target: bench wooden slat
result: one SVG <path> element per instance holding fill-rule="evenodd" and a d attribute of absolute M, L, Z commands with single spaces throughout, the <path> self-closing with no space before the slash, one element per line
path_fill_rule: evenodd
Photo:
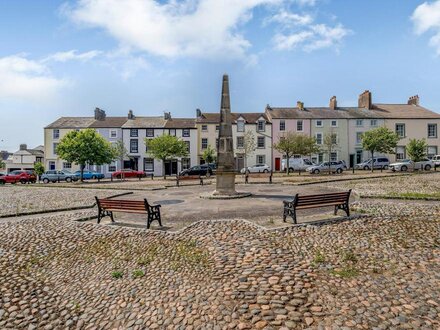
<path fill-rule="evenodd" d="M 335 206 L 334 214 L 336 215 L 338 210 L 341 209 L 345 211 L 348 217 L 350 216 L 349 207 L 349 200 L 351 192 L 351 188 L 348 192 L 342 192 L 322 194 L 306 195 L 302 195 L 296 194 L 292 201 L 284 201 L 284 208 L 283 221 L 285 222 L 287 216 L 291 216 L 296 224 L 296 209 L 304 209 L 317 208 L 329 206 Z"/>
<path fill-rule="evenodd" d="M 114 199 L 100 199 L 95 197 L 98 208 L 98 224 L 103 216 L 109 216 L 114 223 L 113 212 L 135 213 L 140 214 L 147 214 L 147 228 L 149 228 L 152 221 L 157 220 L 161 227 L 160 205 L 150 205 L 146 199 L 134 201 L 130 200 Z"/>

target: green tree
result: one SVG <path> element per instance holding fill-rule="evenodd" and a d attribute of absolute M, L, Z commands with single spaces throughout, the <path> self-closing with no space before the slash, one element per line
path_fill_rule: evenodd
<path fill-rule="evenodd" d="M 426 158 L 428 145 L 425 139 L 410 139 L 408 145 L 407 143 L 406 150 L 408 155 L 411 160 L 415 162 L 418 162 L 425 158 Z"/>
<path fill-rule="evenodd" d="M 370 152 L 372 160 L 374 159 L 374 153 L 377 152 L 386 154 L 390 154 L 395 153 L 395 149 L 400 138 L 396 133 L 386 127 L 382 126 L 363 133 L 362 136 L 362 148 Z M 373 163 L 370 170 L 373 171 L 374 169 Z"/>
<path fill-rule="evenodd" d="M 123 168 L 124 160 L 128 154 L 128 152 L 122 140 L 118 140 L 112 147 L 114 152 L 115 160 L 118 160 L 120 164 L 120 167 L 121 171 Z M 124 173 L 122 170 L 121 181 L 122 180 L 124 179 Z"/>
<path fill-rule="evenodd" d="M 319 146 L 317 145 L 314 137 L 311 137 L 304 134 L 300 134 L 291 132 L 289 132 L 284 135 L 280 137 L 278 143 L 273 144 L 273 148 L 274 148 L 285 156 L 286 162 L 287 175 L 289 175 L 289 159 L 294 155 L 310 155 L 319 152 L 320 150 Z"/>
<path fill-rule="evenodd" d="M 333 132 L 330 132 L 325 134 L 323 140 L 323 144 L 322 151 L 326 154 L 328 155 L 328 171 L 330 175 L 331 173 L 331 165 L 330 163 L 331 159 L 331 155 L 338 147 L 337 134 Z"/>
<path fill-rule="evenodd" d="M 166 160 L 167 160 L 179 157 L 184 157 L 188 155 L 188 147 L 186 143 L 182 140 L 174 136 L 163 134 L 165 135 L 158 136 L 152 139 L 145 139 L 145 143 L 147 147 L 147 152 L 155 159 L 161 160 L 163 164 L 164 179 L 166 179 L 165 170 L 165 164 Z"/>
<path fill-rule="evenodd" d="M 4 169 L 6 166 L 5 162 L 4 161 L 0 159 L 0 169 Z"/>
<path fill-rule="evenodd" d="M 43 164 L 40 162 L 36 162 L 34 165 L 34 170 L 38 177 L 38 181 L 40 181 L 40 179 L 41 175 L 45 172 L 45 168 Z"/>
<path fill-rule="evenodd" d="M 256 148 L 255 136 L 253 132 L 249 130 L 248 130 L 244 132 L 243 141 L 243 155 L 244 157 L 245 167 L 247 167 L 247 158 L 253 154 Z"/>
<path fill-rule="evenodd" d="M 101 165 L 109 163 L 115 159 L 115 155 L 114 150 L 109 142 L 107 141 L 93 129 L 86 129 L 79 131 L 72 131 L 68 133 L 61 139 L 56 151 L 59 157 L 69 162 L 78 164 L 80 167 L 80 178 L 83 182 L 83 172 L 86 164 L 90 164 Z"/>
<path fill-rule="evenodd" d="M 215 162 L 216 158 L 216 150 L 209 145 L 208 146 L 204 151 L 202 155 L 202 159 L 207 163 L 211 163 Z"/>

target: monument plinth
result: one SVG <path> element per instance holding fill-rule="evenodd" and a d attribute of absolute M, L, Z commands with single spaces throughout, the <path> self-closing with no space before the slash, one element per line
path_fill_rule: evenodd
<path fill-rule="evenodd" d="M 216 189 L 212 194 L 201 196 L 205 198 L 222 199 L 240 198 L 250 196 L 250 193 L 237 192 L 235 189 L 235 163 L 233 145 L 232 124 L 229 89 L 229 82 L 228 75 L 223 75 L 221 103 L 219 135 L 217 149 Z"/>

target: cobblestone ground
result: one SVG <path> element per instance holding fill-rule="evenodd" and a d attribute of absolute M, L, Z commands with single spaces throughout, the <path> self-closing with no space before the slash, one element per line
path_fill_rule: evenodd
<path fill-rule="evenodd" d="M 176 234 L 68 221 L 73 215 L 39 217 L 0 223 L 0 329 L 56 329 L 60 328 L 83 329 L 301 329 L 438 329 L 440 316 L 440 220 L 438 214 L 433 214 L 429 205 L 416 216 L 382 215 L 318 226 L 303 226 L 272 230 L 265 230 L 246 221 L 235 220 L 199 222 Z"/>
<path fill-rule="evenodd" d="M 65 208 L 91 205 L 95 202 L 94 197 L 97 196 L 102 198 L 122 193 L 126 193 L 127 191 L 92 189 L 72 189 L 62 188 L 58 189 L 50 188 L 8 185 L 0 188 L 0 215 L 12 215 L 24 212 L 42 211 Z"/>
<path fill-rule="evenodd" d="M 400 197 L 435 197 L 440 198 L 440 172 L 435 172 L 431 171 L 431 173 L 407 175 L 402 176 L 368 180 L 351 181 L 322 184 L 322 186 L 346 189 L 352 189 L 362 196 L 377 196 Z"/>

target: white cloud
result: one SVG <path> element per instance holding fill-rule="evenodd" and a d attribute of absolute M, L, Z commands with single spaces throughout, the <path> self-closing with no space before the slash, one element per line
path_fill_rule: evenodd
<path fill-rule="evenodd" d="M 14 55 L 0 58 L 0 98 L 23 100 L 28 100 L 35 102 L 45 102 L 55 97 L 60 89 L 66 86 L 69 82 L 64 79 L 58 79 L 52 76 L 46 66 L 40 62 L 27 59 L 24 54 Z"/>
<path fill-rule="evenodd" d="M 89 52 L 80 53 L 79 54 L 77 50 L 69 50 L 71 51 L 59 52 L 58 52 L 48 56 L 44 61 L 48 61 L 51 60 L 59 62 L 65 62 L 74 60 L 84 62 L 88 61 L 102 54 L 102 52 L 97 50 L 87 51 Z"/>
<path fill-rule="evenodd" d="M 151 67 L 144 57 L 132 55 L 128 49 L 118 49 L 117 51 L 110 52 L 105 55 L 105 60 L 103 63 L 108 66 L 114 71 L 120 74 L 123 80 L 127 80 L 135 75 L 141 71 L 150 69 Z"/>
<path fill-rule="evenodd" d="M 429 31 L 433 31 L 434 35 L 430 39 L 429 45 L 436 49 L 436 53 L 440 56 L 440 0 L 430 3 L 429 2 L 425 2 L 417 7 L 411 16 L 416 34 L 420 35 L 425 33 Z"/>
<path fill-rule="evenodd" d="M 73 21 L 84 26 L 101 28 L 107 31 L 112 37 L 116 38 L 123 47 L 129 47 L 147 52 L 154 55 L 175 58 L 185 56 L 191 56 L 203 58 L 246 58 L 251 44 L 238 30 L 239 26 L 251 18 L 253 9 L 258 6 L 276 4 L 280 3 L 284 0 L 186 0 L 179 2 L 173 0 L 163 3 L 152 0 L 80 0 L 77 5 L 63 8 L 64 13 Z"/>
<path fill-rule="evenodd" d="M 303 32 L 294 33 L 289 35 L 279 34 L 275 35 L 274 38 L 274 42 L 277 50 L 290 50 L 295 48 L 298 46 L 303 44 L 311 38 L 313 37 L 313 32 L 309 31 L 301 31 Z"/>
<path fill-rule="evenodd" d="M 315 6 L 317 2 L 317 0 L 293 0 L 301 6 Z"/>
<path fill-rule="evenodd" d="M 282 24 L 283 26 L 288 27 L 300 25 L 307 25 L 311 23 L 312 23 L 313 19 L 311 15 L 307 14 L 301 15 L 295 13 L 291 13 L 285 10 L 281 10 L 280 12 L 265 20 L 265 24 L 273 22 Z"/>

